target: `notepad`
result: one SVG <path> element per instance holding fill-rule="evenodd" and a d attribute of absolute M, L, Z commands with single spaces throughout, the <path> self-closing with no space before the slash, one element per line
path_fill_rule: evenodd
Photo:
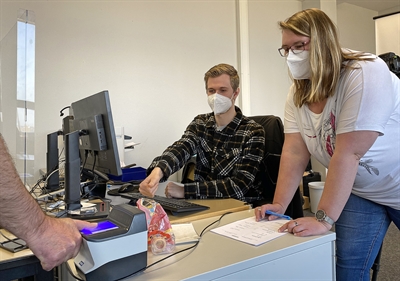
<path fill-rule="evenodd" d="M 254 217 L 249 217 L 251 218 L 243 219 L 211 230 L 211 231 L 218 234 L 234 239 L 251 245 L 258 246 L 286 234 L 288 232 L 278 232 L 278 229 L 284 224 L 288 222 L 288 220 L 274 220 L 272 221 L 264 220 L 257 222 Z"/>

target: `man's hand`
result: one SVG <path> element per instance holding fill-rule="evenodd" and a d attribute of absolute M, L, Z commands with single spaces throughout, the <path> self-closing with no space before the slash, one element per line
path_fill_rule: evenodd
<path fill-rule="evenodd" d="M 163 176 L 163 173 L 161 169 L 157 167 L 155 167 L 147 178 L 144 179 L 140 184 L 139 188 L 139 192 L 144 195 L 151 198 L 154 197 L 156 190 L 157 192 L 159 182 Z"/>
<path fill-rule="evenodd" d="M 84 228 L 95 228 L 97 224 L 84 221 L 73 220 L 68 218 L 62 219 L 46 217 L 42 224 L 35 230 L 33 232 L 27 240 L 27 244 L 32 251 L 39 259 L 44 270 L 48 271 L 74 257 L 78 254 L 82 240 L 82 237 L 79 231 Z"/>
<path fill-rule="evenodd" d="M 166 187 L 165 190 L 165 194 L 167 198 L 184 198 L 184 187 L 173 182 L 169 182 Z"/>

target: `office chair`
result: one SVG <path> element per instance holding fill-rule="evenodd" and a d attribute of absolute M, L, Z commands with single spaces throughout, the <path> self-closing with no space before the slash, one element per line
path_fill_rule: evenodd
<path fill-rule="evenodd" d="M 248 117 L 264 127 L 265 135 L 265 147 L 264 158 L 260 165 L 259 171 L 256 176 L 256 180 L 261 182 L 263 189 L 263 200 L 259 200 L 252 203 L 254 207 L 260 206 L 264 204 L 271 203 L 274 195 L 279 168 L 280 159 L 280 155 L 282 151 L 283 143 L 284 139 L 283 126 L 282 122 L 280 118 L 272 115 L 268 115 L 264 116 L 258 116 Z M 302 198 L 299 187 L 298 188 L 285 213 L 287 215 L 293 218 L 303 217 Z M 182 183 L 189 183 L 194 181 L 193 176 L 195 168 L 195 157 L 193 157 L 184 167 L 182 173 Z"/>
<path fill-rule="evenodd" d="M 383 242 L 380 248 L 377 256 L 371 268 L 373 272 L 372 271 L 371 281 L 375 281 L 377 280 L 377 276 L 380 269 L 380 262 L 382 250 L 383 244 Z"/>
<path fill-rule="evenodd" d="M 261 181 L 263 188 L 263 195 L 264 199 L 253 203 L 253 207 L 255 207 L 272 202 L 274 196 L 279 169 L 280 159 L 284 140 L 283 123 L 279 117 L 272 115 L 265 115 L 261 116 L 253 116 L 248 117 L 264 127 L 265 135 L 265 147 L 264 158 L 260 165 L 259 171 L 255 178 Z M 295 193 L 293 198 L 286 210 L 285 214 L 295 219 L 296 218 L 303 217 L 302 197 L 299 187 Z"/>
<path fill-rule="evenodd" d="M 186 163 L 184 167 L 182 169 L 182 178 L 181 183 L 186 184 L 184 183 L 189 183 L 194 182 L 194 174 L 196 166 L 196 156 L 192 156 L 188 163 Z"/>

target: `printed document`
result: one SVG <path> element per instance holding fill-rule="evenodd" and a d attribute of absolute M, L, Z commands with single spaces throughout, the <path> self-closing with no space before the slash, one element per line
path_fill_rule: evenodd
<path fill-rule="evenodd" d="M 257 222 L 254 216 L 246 219 L 240 220 L 220 227 L 210 230 L 213 232 L 242 242 L 257 246 L 272 240 L 286 234 L 287 232 L 280 233 L 278 230 L 282 225 L 289 221 L 280 219 L 271 221 L 264 220 Z"/>

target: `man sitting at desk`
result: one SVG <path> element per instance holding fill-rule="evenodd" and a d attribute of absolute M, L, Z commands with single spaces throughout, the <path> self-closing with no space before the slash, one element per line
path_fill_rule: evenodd
<path fill-rule="evenodd" d="M 235 68 L 227 64 L 219 64 L 207 71 L 204 77 L 208 102 L 213 112 L 196 116 L 186 129 L 182 137 L 166 149 L 161 156 L 156 157 L 147 170 L 147 177 L 140 185 L 139 191 L 145 196 L 153 197 L 160 181 L 166 181 L 169 176 L 180 169 L 191 159 L 192 155 L 196 155 L 196 167 L 194 175 L 194 182 L 184 184 L 184 186 L 169 182 L 165 190 L 166 197 L 193 199 L 220 198 L 235 198 L 250 203 L 256 200 L 262 199 L 260 182 L 256 182 L 255 176 L 258 171 L 260 162 L 262 161 L 264 149 L 264 130 L 262 126 L 244 116 L 239 108 L 234 105 L 235 101 L 239 94 L 239 77 Z"/>

